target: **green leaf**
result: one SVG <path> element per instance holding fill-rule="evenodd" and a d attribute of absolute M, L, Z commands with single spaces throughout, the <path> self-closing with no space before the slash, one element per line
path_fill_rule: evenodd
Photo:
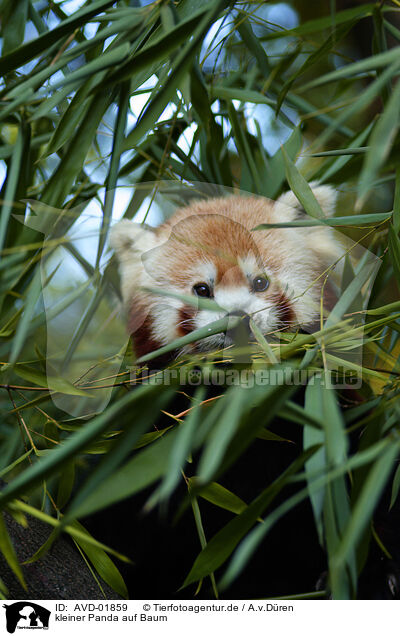
<path fill-rule="evenodd" d="M 300 173 L 293 162 L 288 155 L 284 147 L 282 147 L 282 153 L 284 158 L 286 169 L 286 174 L 287 180 L 291 189 L 307 213 L 312 217 L 319 219 L 325 217 L 325 216 L 308 183 Z"/>
<path fill-rule="evenodd" d="M 240 15 L 235 19 L 236 27 L 243 41 L 252 55 L 253 55 L 256 60 L 261 72 L 264 76 L 268 76 L 270 70 L 270 66 L 267 54 L 258 37 L 256 37 L 249 23 L 249 20 L 243 20 Z"/>
<path fill-rule="evenodd" d="M 176 26 L 167 32 L 163 31 L 161 34 L 150 39 L 149 43 L 137 52 L 123 65 L 108 77 L 108 82 L 113 85 L 130 78 L 132 74 L 149 67 L 155 63 L 164 59 L 178 47 L 188 40 L 196 30 L 195 28 L 204 14 L 210 11 L 213 3 L 207 2 L 200 7 L 197 5 L 196 10 L 189 15 L 184 17 Z"/>
<path fill-rule="evenodd" d="M 212 98 L 221 99 L 229 101 L 234 100 L 245 102 L 260 104 L 265 104 L 271 106 L 275 106 L 275 102 L 261 93 L 253 90 L 234 88 L 216 85 L 211 85 L 209 89 L 211 99 Z"/>
<path fill-rule="evenodd" d="M 360 268 L 348 286 L 341 294 L 339 299 L 331 311 L 325 323 L 325 328 L 328 328 L 335 324 L 338 320 L 341 320 L 343 316 L 348 310 L 368 280 L 372 279 L 377 270 L 377 261 L 371 260 L 363 265 L 365 267 Z"/>
<path fill-rule="evenodd" d="M 338 43 L 347 35 L 350 29 L 352 29 L 358 20 L 353 21 L 355 22 L 346 22 L 340 27 L 336 24 L 332 27 L 330 36 L 322 42 L 322 43 L 314 52 L 309 55 L 303 63 L 286 81 L 278 97 L 278 101 L 276 105 L 276 112 L 279 113 L 279 112 L 288 92 L 294 83 L 315 64 L 322 61 L 326 57 L 333 52 Z"/>
<path fill-rule="evenodd" d="M 267 359 L 273 364 L 279 363 L 272 348 L 265 337 L 262 332 L 254 321 L 255 320 L 250 320 L 250 326 L 251 330 L 258 343 L 266 355 Z"/>
<path fill-rule="evenodd" d="M 90 392 L 86 391 L 74 386 L 73 384 L 61 377 L 50 376 L 33 369 L 26 365 L 18 364 L 14 367 L 15 373 L 20 377 L 34 384 L 51 390 L 57 392 L 69 395 L 73 395 L 91 398 Z"/>
<path fill-rule="evenodd" d="M 37 56 L 65 36 L 70 34 L 78 27 L 84 24 L 91 18 L 113 4 L 115 0 L 97 0 L 79 10 L 61 22 L 61 24 L 43 34 L 2 57 L 0 61 L 0 75 L 4 75 L 13 70 L 21 66 Z"/>
<path fill-rule="evenodd" d="M 319 178 L 319 183 L 326 183 L 330 179 L 340 170 L 346 165 L 348 164 L 352 157 L 352 155 L 342 155 L 331 164 L 328 168 L 323 170 L 321 178 Z M 364 130 L 351 141 L 351 149 L 355 151 L 357 150 L 361 150 L 362 145 L 368 137 L 373 125 L 372 121 Z"/>
<path fill-rule="evenodd" d="M 195 522 L 201 545 L 203 549 L 206 547 L 207 543 L 206 537 L 201 516 L 200 509 L 196 498 L 193 498 L 191 502 L 192 507 L 194 515 Z M 218 600 L 218 592 L 213 571 L 210 575 L 211 582 L 215 596 Z"/>
<path fill-rule="evenodd" d="M 126 59 L 130 51 L 131 45 L 126 42 L 101 55 L 94 60 L 85 64 L 84 66 L 68 74 L 57 82 L 53 84 L 49 90 L 57 89 L 66 85 L 73 84 L 104 70 L 118 65 Z"/>
<path fill-rule="evenodd" d="M 361 208 L 367 196 L 371 189 L 381 167 L 389 154 L 394 142 L 399 128 L 400 120 L 400 84 L 398 81 L 383 112 L 380 116 L 372 132 L 369 143 L 369 149 L 366 155 L 359 180 L 358 189 L 358 208 Z"/>
<path fill-rule="evenodd" d="M 385 452 L 384 451 L 389 446 L 387 440 L 382 440 L 371 448 L 359 453 L 346 462 L 332 470 L 327 474 L 317 478 L 310 482 L 308 486 L 287 499 L 268 515 L 259 526 L 256 527 L 243 541 L 238 548 L 220 584 L 224 588 L 228 586 L 238 575 L 245 566 L 261 541 L 277 521 L 285 514 L 292 509 L 308 496 L 310 492 L 317 491 L 342 475 L 351 470 L 359 467 L 371 461 L 378 455 Z M 303 461 L 307 461 L 312 453 L 312 449 L 309 449 L 309 454 L 302 454 Z M 246 514 L 250 507 L 242 514 Z M 237 520 L 234 518 L 231 524 Z M 318 449 L 314 447 L 314 452 Z"/>
<path fill-rule="evenodd" d="M 319 219 L 308 219 L 296 220 L 284 223 L 264 223 L 252 229 L 255 230 L 263 230 L 273 228 L 306 227 L 313 227 L 321 225 L 325 225 L 331 227 L 342 227 L 350 226 L 359 227 L 375 223 L 378 224 L 391 219 L 393 213 L 370 213 L 372 214 L 354 215 L 343 217 L 338 217 Z"/>
<path fill-rule="evenodd" d="M 347 147 L 342 149 L 326 151 L 322 152 L 312 153 L 305 156 L 316 157 L 343 156 L 361 154 L 365 154 L 369 149 L 368 145 L 364 147 Z"/>
<path fill-rule="evenodd" d="M 26 104 L 32 101 L 33 96 L 34 92 L 32 88 L 27 88 L 27 90 L 21 95 L 15 99 L 5 104 L 0 112 L 0 121 L 4 120 L 11 115 L 14 115 L 18 110 L 19 106 Z"/>
<path fill-rule="evenodd" d="M 10 471 L 22 462 L 32 453 L 33 449 L 31 449 L 27 451 L 17 459 L 7 466 L 1 469 L 0 472 L 0 478 L 1 478 Z"/>
<path fill-rule="evenodd" d="M 164 83 L 158 89 L 153 91 L 154 95 L 145 109 L 133 130 L 129 133 L 127 140 L 132 145 L 137 144 L 140 140 L 155 123 L 169 101 L 173 100 L 176 90 L 185 74 L 191 66 L 193 61 L 193 55 L 210 26 L 222 9 L 226 4 L 226 0 L 218 0 L 212 3 L 207 3 L 204 8 L 208 9 L 198 25 L 193 32 L 191 37 L 178 54 L 172 65 L 170 74 Z M 118 79 L 125 79 L 124 75 Z"/>
<path fill-rule="evenodd" d="M 21 501 L 17 500 L 14 502 L 10 503 L 8 507 L 11 513 L 20 512 L 28 514 L 48 524 L 57 530 L 57 534 L 61 528 L 61 524 L 59 520 Z M 131 562 L 128 558 L 114 550 L 106 546 L 95 539 L 85 531 L 81 531 L 79 528 L 71 526 L 67 526 L 63 528 L 73 539 L 77 540 L 81 539 L 98 549 L 104 550 L 116 557 L 125 562 Z M 52 534 L 46 542 L 47 547 L 54 540 L 55 536 Z"/>
<path fill-rule="evenodd" d="M 20 474 L 0 492 L 0 509 L 4 507 L 8 502 L 17 497 L 28 487 L 32 487 L 50 475 L 59 472 L 65 464 L 78 453 L 114 424 L 116 418 L 122 416 L 138 400 L 142 398 L 144 394 L 154 392 L 154 386 L 148 385 L 137 388 L 107 408 L 104 412 L 90 420 L 82 428 L 49 452 L 44 458 L 31 465 L 27 470 Z"/>
<path fill-rule="evenodd" d="M 400 466 L 398 466 L 396 470 L 393 478 L 391 496 L 390 505 L 390 509 L 392 508 L 396 501 L 399 493 L 400 487 Z"/>
<path fill-rule="evenodd" d="M 140 357 L 137 361 L 138 364 L 151 360 L 182 347 L 186 345 L 201 339 L 218 333 L 225 332 L 228 328 L 232 329 L 239 324 L 240 318 L 237 320 L 232 319 L 232 317 L 224 317 L 192 332 L 182 337 L 178 338 L 171 343 L 145 355 Z"/>
<path fill-rule="evenodd" d="M 119 595 L 126 599 L 129 597 L 128 590 L 121 574 L 111 559 L 104 550 L 85 541 L 84 538 L 75 538 L 75 540 L 82 549 L 102 579 Z M 89 533 L 78 521 L 74 521 L 71 525 L 72 527 L 77 529 L 82 533 L 90 537 Z"/>
<path fill-rule="evenodd" d="M 47 182 L 42 194 L 41 201 L 49 206 L 58 207 L 62 206 L 66 197 L 69 193 L 72 185 L 83 164 L 96 132 L 100 121 L 105 111 L 109 104 L 111 97 L 106 90 L 102 95 L 91 99 L 88 109 L 69 145 L 68 150 L 65 154 L 63 160 Z"/>
<path fill-rule="evenodd" d="M 363 531 L 370 520 L 395 463 L 399 450 L 399 442 L 392 439 L 391 443 L 373 465 L 368 473 L 365 482 L 344 532 L 343 537 L 334 556 L 335 564 L 337 568 L 341 568 L 356 544 Z"/>
<path fill-rule="evenodd" d="M 72 493 L 75 481 L 75 461 L 71 461 L 66 463 L 63 470 L 59 481 L 57 495 L 57 507 L 59 510 L 63 509 L 68 502 Z"/>
<path fill-rule="evenodd" d="M 158 430 L 143 434 L 134 445 L 134 449 L 138 449 L 146 446 L 152 443 L 161 437 L 172 428 L 172 425 L 161 430 Z"/>
<path fill-rule="evenodd" d="M 268 159 L 268 178 L 263 185 L 264 189 L 263 194 L 272 199 L 276 197 L 285 181 L 286 175 L 284 156 L 281 150 L 278 150 L 272 157 Z M 295 128 L 290 136 L 283 146 L 290 159 L 295 160 L 302 146 L 302 136 L 300 128 Z"/>
<path fill-rule="evenodd" d="M 395 233 L 398 235 L 400 228 L 400 168 L 397 168 L 396 174 L 396 178 L 395 195 L 393 207 L 393 225 Z"/>
<path fill-rule="evenodd" d="M 291 29 L 286 29 L 276 30 L 263 36 L 262 40 L 267 41 L 290 36 L 304 36 L 316 33 L 320 34 L 323 30 L 332 28 L 332 16 L 328 15 L 315 19 L 309 20 L 305 23 Z M 334 24 L 337 26 L 344 23 L 371 16 L 376 5 L 372 2 L 340 11 L 335 13 L 334 20 Z"/>
<path fill-rule="evenodd" d="M 387 84 L 398 72 L 400 65 L 400 60 L 397 54 L 389 66 L 372 82 L 367 86 L 353 103 L 342 111 L 335 120 L 334 119 L 315 141 L 315 145 L 320 147 L 324 146 L 334 133 L 345 121 L 363 111 L 380 93 Z M 369 58 L 365 61 L 367 62 L 372 58 Z M 344 70 L 348 69 L 347 65 Z M 387 65 L 383 64 L 384 68 Z"/>
<path fill-rule="evenodd" d="M 23 41 L 25 33 L 25 25 L 27 20 L 28 10 L 28 0 L 3 0 L 1 8 L 2 12 L 2 35 L 3 39 L 2 56 L 17 48 Z"/>
<path fill-rule="evenodd" d="M 392 225 L 389 225 L 388 236 L 389 250 L 395 276 L 399 285 L 400 283 L 400 240 Z"/>
<path fill-rule="evenodd" d="M 251 187 L 246 188 L 257 193 L 262 193 L 262 187 L 261 178 L 250 146 L 246 135 L 247 131 L 243 129 L 237 113 L 231 101 L 228 105 L 228 113 L 233 132 L 233 136 L 238 152 L 240 158 L 247 169 L 252 181 Z"/>
<path fill-rule="evenodd" d="M 96 268 L 99 268 L 102 254 L 106 243 L 111 220 L 115 196 L 115 189 L 117 185 L 120 162 L 127 118 L 130 97 L 129 84 L 122 84 L 120 91 L 116 128 L 113 139 L 113 145 L 109 170 L 106 182 L 106 190 L 103 211 L 102 225 L 101 225 L 96 262 Z"/>
<path fill-rule="evenodd" d="M 392 64 L 399 64 L 399 53 L 400 47 L 395 47 L 394 49 L 371 56 L 363 60 L 350 64 L 345 65 L 339 69 L 318 77 L 302 86 L 299 92 L 306 92 L 319 86 L 339 80 L 344 78 L 357 76 L 361 73 L 386 67 Z"/>
<path fill-rule="evenodd" d="M 21 166 L 27 131 L 25 127 L 22 124 L 19 129 L 16 143 L 13 150 L 11 164 L 7 172 L 7 178 L 5 191 L 0 216 L 0 253 L 5 246 L 7 230 L 11 213 L 12 213 L 14 200 L 16 195 L 19 178 L 20 178 Z"/>
<path fill-rule="evenodd" d="M 322 472 L 326 467 L 326 451 L 324 447 L 325 435 L 325 430 L 305 425 L 303 435 L 303 446 L 305 451 L 316 445 L 320 446 L 319 450 L 305 463 L 305 471 L 308 485 L 311 483 L 315 473 Z M 311 415 L 316 418 L 322 423 L 324 417 L 321 391 L 320 387 L 315 381 L 307 385 L 305 396 L 305 410 Z M 323 532 L 322 517 L 325 493 L 325 488 L 321 487 L 317 492 L 310 489 L 310 501 L 312 506 L 315 523 L 319 538 L 320 544 L 323 545 Z"/>
<path fill-rule="evenodd" d="M 356 573 L 355 550 L 350 551 L 346 560 L 346 568 L 337 569 L 333 556 L 340 540 L 345 526 L 350 516 L 350 508 L 345 479 L 342 475 L 327 484 L 325 490 L 323 514 L 329 565 L 329 576 L 333 599 L 342 599 L 351 598 L 356 585 Z M 348 440 L 345 434 L 343 420 L 338 406 L 336 393 L 331 386 L 330 374 L 327 370 L 323 376 L 324 384 L 323 386 L 320 379 L 316 377 L 316 388 L 320 393 L 321 419 L 324 424 L 325 436 L 325 448 L 327 467 L 340 466 L 347 461 L 347 452 Z M 313 490 L 310 494 L 313 499 L 318 491 Z"/>
<path fill-rule="evenodd" d="M 239 497 L 218 483 L 212 482 L 204 486 L 197 476 L 189 478 L 189 483 L 191 487 L 198 491 L 198 496 L 221 508 L 237 514 L 239 514 L 247 508 L 247 504 Z"/>
<path fill-rule="evenodd" d="M 247 395 L 247 388 L 236 387 L 227 404 L 223 414 L 211 432 L 208 439 L 199 463 L 198 474 L 199 480 L 203 483 L 209 481 L 216 471 L 223 458 L 228 446 L 236 431 L 240 421 L 243 410 L 243 405 L 246 401 Z"/>
<path fill-rule="evenodd" d="M 152 400 L 144 399 L 136 404 L 135 416 L 125 428 L 120 436 L 114 441 L 112 446 L 102 460 L 91 472 L 76 494 L 63 520 L 63 524 L 69 524 L 71 519 L 76 515 L 76 511 L 85 507 L 85 501 L 91 498 L 92 493 L 96 498 L 106 481 L 113 476 L 123 463 L 126 457 L 130 454 L 136 443 L 145 430 L 149 428 L 171 397 L 172 387 L 165 386 L 162 390 L 158 390 Z M 148 398 L 145 393 L 144 398 Z"/>
<path fill-rule="evenodd" d="M 227 524 L 209 541 L 207 546 L 198 556 L 184 582 L 183 588 L 217 570 L 227 559 L 241 540 L 256 522 L 264 510 L 274 499 L 287 483 L 290 477 L 299 470 L 316 449 L 314 448 L 304 453 L 297 459 L 241 513 Z"/>
<path fill-rule="evenodd" d="M 204 399 L 205 393 L 204 387 L 200 387 L 196 392 L 194 398 L 194 403 L 191 411 L 180 426 L 176 436 L 176 439 L 171 451 L 166 472 L 163 481 L 160 486 L 158 495 L 160 499 L 167 497 L 177 485 L 181 477 L 181 472 L 194 444 L 194 440 L 199 423 L 201 414 L 201 403 Z"/>
<path fill-rule="evenodd" d="M 42 289 L 40 269 L 38 266 L 35 271 L 31 282 L 27 291 L 24 309 L 22 317 L 18 324 L 15 335 L 13 340 L 11 353 L 9 362 L 12 364 L 16 362 L 21 352 L 28 335 L 30 324 L 34 316 L 35 308 L 41 294 Z"/>
<path fill-rule="evenodd" d="M 168 465 L 169 456 L 176 439 L 177 429 L 165 434 L 165 436 L 140 451 L 130 460 L 112 474 L 78 507 L 73 509 L 73 514 L 78 517 L 88 515 L 136 493 L 149 486 L 162 477 Z"/>

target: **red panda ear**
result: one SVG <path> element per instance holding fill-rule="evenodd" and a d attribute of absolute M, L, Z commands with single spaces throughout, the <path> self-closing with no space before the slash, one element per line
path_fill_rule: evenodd
<path fill-rule="evenodd" d="M 110 245 L 115 251 L 119 264 L 119 268 L 121 291 L 124 304 L 128 311 L 134 297 L 138 292 L 138 288 L 145 283 L 146 273 L 143 266 L 143 255 L 147 253 L 155 247 L 158 243 L 155 231 L 147 226 L 124 219 L 112 227 L 110 234 Z"/>
<path fill-rule="evenodd" d="M 277 200 L 274 207 L 274 212 L 278 215 L 280 220 L 294 220 L 305 214 L 305 212 L 301 204 L 293 192 L 289 191 L 281 195 Z M 312 182 L 309 184 L 322 210 L 327 217 L 332 216 L 335 210 L 336 205 L 337 193 L 335 189 L 327 185 L 319 185 L 318 182 Z"/>
<path fill-rule="evenodd" d="M 110 245 L 115 251 L 119 259 L 124 260 L 130 256 L 137 256 L 156 246 L 156 236 L 154 230 L 148 226 L 124 219 L 112 227 L 110 235 Z"/>

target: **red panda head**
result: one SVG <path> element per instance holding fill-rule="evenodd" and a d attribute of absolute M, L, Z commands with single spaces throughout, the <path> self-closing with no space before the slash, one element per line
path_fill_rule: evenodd
<path fill-rule="evenodd" d="M 267 230 L 251 231 L 257 226 L 264 223 L 288 222 L 302 217 L 304 212 L 293 193 L 288 191 L 275 202 L 265 198 L 236 196 L 197 201 L 176 211 L 171 218 L 155 230 L 126 220 L 120 222 L 112 229 L 111 244 L 119 258 L 122 296 L 129 318 L 129 328 L 134 340 L 136 352 L 141 355 L 158 348 L 193 330 L 204 326 L 228 314 L 240 313 L 249 314 L 264 335 L 282 328 L 309 327 L 319 318 L 321 290 L 324 280 L 324 273 L 340 256 L 342 251 L 329 227 L 323 226 L 300 228 L 272 228 Z M 194 307 L 174 298 L 167 298 L 144 291 L 144 287 L 158 288 L 165 291 L 214 299 L 221 309 L 217 312 Z M 336 194 L 330 186 L 313 186 L 313 192 L 323 210 L 330 215 L 334 210 Z M 228 344 L 224 333 L 199 341 L 197 347 L 201 350 L 215 349 Z"/>

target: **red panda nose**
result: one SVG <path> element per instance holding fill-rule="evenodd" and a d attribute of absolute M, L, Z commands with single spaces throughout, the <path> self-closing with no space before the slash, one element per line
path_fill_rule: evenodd
<path fill-rule="evenodd" d="M 250 317 L 246 312 L 239 310 L 232 311 L 227 314 L 228 317 L 237 317 L 242 318 L 235 326 L 227 330 L 227 335 L 235 346 L 240 350 L 242 347 L 246 348 L 251 338 L 250 321 Z M 249 353 L 244 350 L 242 353 L 233 353 L 234 357 L 232 361 L 236 364 L 243 364 L 247 366 L 251 361 Z"/>
<path fill-rule="evenodd" d="M 234 331 L 236 332 L 238 330 L 247 332 L 249 334 L 251 333 L 250 326 L 250 316 L 245 312 L 241 310 L 236 310 L 227 313 L 228 318 L 229 317 L 238 317 L 242 318 L 242 319 L 238 325 L 230 331 Z"/>

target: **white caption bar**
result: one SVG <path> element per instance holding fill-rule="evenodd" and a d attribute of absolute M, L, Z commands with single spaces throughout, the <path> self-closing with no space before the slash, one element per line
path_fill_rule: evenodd
<path fill-rule="evenodd" d="M 203 636 L 207 628 L 211 634 L 223 634 L 223 629 L 243 634 L 294 634 L 298 636 L 337 636 L 339 629 L 350 633 L 353 624 L 363 636 L 390 633 L 398 621 L 400 606 L 398 601 L 324 601 L 320 600 L 286 601 L 253 600 L 209 601 L 155 601 L 91 601 L 67 600 L 21 601 L 7 600 L 0 608 L 0 633 L 30 636 L 28 631 L 44 632 L 43 636 L 52 634 L 101 635 L 137 634 L 150 636 L 155 634 Z"/>

